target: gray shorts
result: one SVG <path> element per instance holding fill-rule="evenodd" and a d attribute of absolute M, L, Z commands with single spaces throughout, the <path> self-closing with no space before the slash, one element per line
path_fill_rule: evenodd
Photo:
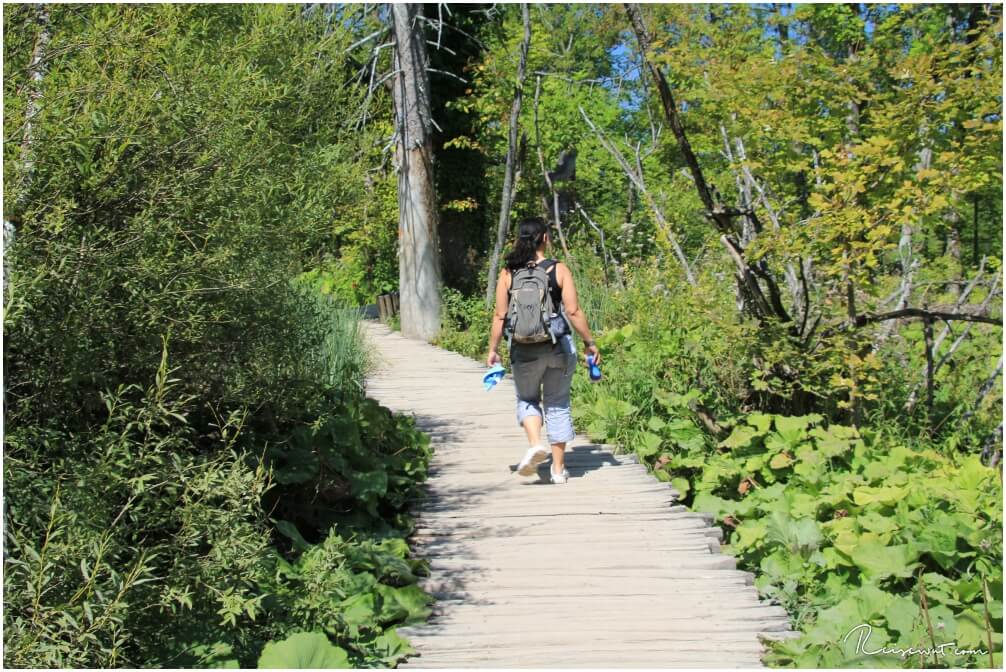
<path fill-rule="evenodd" d="M 570 408 L 570 386 L 578 362 L 572 335 L 565 335 L 554 346 L 550 341 L 540 344 L 512 344 L 510 357 L 517 398 L 517 419 L 520 426 L 528 416 L 543 417 L 547 428 L 547 435 L 550 443 L 562 443 L 571 441 L 575 437 Z M 542 401 L 545 408 L 544 417 L 542 411 Z"/>

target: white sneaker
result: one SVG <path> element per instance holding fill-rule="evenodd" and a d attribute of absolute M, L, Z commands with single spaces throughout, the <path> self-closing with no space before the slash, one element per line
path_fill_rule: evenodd
<path fill-rule="evenodd" d="M 560 474 L 557 474 L 550 469 L 551 481 L 554 484 L 562 484 L 566 483 L 569 477 L 569 472 L 564 468 Z"/>
<path fill-rule="evenodd" d="M 545 446 L 539 444 L 529 448 L 518 465 L 517 472 L 523 476 L 530 476 L 536 473 L 538 465 L 548 457 L 549 453 Z"/>

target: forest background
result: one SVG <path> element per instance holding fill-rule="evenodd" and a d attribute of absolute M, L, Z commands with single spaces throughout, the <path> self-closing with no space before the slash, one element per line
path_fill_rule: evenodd
<path fill-rule="evenodd" d="M 543 216 L 554 225 L 557 255 L 572 268 L 605 359 L 605 382 L 575 381 L 576 422 L 593 437 L 635 452 L 693 508 L 715 514 L 741 564 L 758 572 L 758 589 L 788 608 L 804 638 L 774 646 L 768 663 L 814 667 L 856 665 L 837 641 L 853 624 L 871 622 L 878 646 L 949 639 L 986 652 L 901 664 L 1002 665 L 1002 18 L 1000 5 L 850 5 L 649 5 L 633 13 L 618 5 L 425 5 L 412 27 L 427 47 L 435 217 L 442 288 L 436 343 L 478 358 L 485 354 L 494 259 L 522 216 Z M 247 665 L 310 651 L 327 664 L 390 665 L 410 651 L 393 626 L 425 616 L 427 600 L 414 585 L 423 567 L 406 557 L 407 507 L 429 459 L 426 438 L 362 396 L 366 358 L 347 307 L 400 287 L 397 122 L 390 9 L 381 5 L 225 6 L 4 5 L 5 266 L 4 321 L 5 663 L 11 666 Z M 164 620 L 182 612 L 191 628 L 161 638 Z"/>

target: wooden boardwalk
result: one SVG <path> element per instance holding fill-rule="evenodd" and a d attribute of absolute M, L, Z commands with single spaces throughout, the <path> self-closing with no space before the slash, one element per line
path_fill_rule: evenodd
<path fill-rule="evenodd" d="M 513 470 L 528 444 L 516 422 L 513 383 L 509 376 L 488 393 L 480 383 L 485 364 L 401 336 L 372 321 L 363 327 L 379 361 L 367 383 L 367 394 L 395 411 L 415 415 L 420 428 L 431 435 L 435 449 L 424 501 L 416 506 L 417 529 L 411 541 L 416 553 L 430 562 L 431 575 L 422 585 L 438 599 L 429 624 L 399 629 L 420 653 L 401 667 L 759 667 L 764 647 L 758 636 L 773 638 L 793 636 L 785 610 L 760 601 L 749 573 L 737 570 L 734 559 L 719 552 L 720 528 L 710 526 L 710 518 L 674 504 L 677 491 L 648 474 L 631 456 L 613 455 L 607 448 L 580 437 L 567 448 L 568 484 L 548 484 L 549 459 L 539 467 L 540 478 L 518 476 Z"/>

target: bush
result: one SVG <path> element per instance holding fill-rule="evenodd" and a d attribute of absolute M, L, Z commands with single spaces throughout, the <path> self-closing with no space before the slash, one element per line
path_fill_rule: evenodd
<path fill-rule="evenodd" d="M 254 667 L 268 641 L 317 627 L 357 665 L 391 665 L 409 649 L 392 633 L 395 624 L 422 614 L 414 578 L 420 567 L 404 559 L 404 507 L 425 472 L 429 443 L 411 424 L 361 396 L 366 359 L 354 317 L 294 278 L 333 240 L 332 210 L 348 217 L 359 196 L 337 178 L 358 173 L 358 149 L 369 142 L 348 120 L 363 93 L 345 78 L 345 41 L 338 20 L 297 6 L 48 6 L 50 38 L 42 84 L 27 82 L 27 59 L 39 31 L 37 6 L 5 7 L 5 133 L 14 138 L 30 127 L 33 172 L 22 171 L 21 142 L 5 143 L 5 201 L 17 231 L 5 258 L 5 532 L 5 667 L 176 667 L 239 663 Z M 40 110 L 25 127 L 25 96 L 41 85 Z M 385 606 L 373 613 L 344 604 L 355 597 Z M 303 592 L 328 586 L 337 592 L 325 596 Z"/>

